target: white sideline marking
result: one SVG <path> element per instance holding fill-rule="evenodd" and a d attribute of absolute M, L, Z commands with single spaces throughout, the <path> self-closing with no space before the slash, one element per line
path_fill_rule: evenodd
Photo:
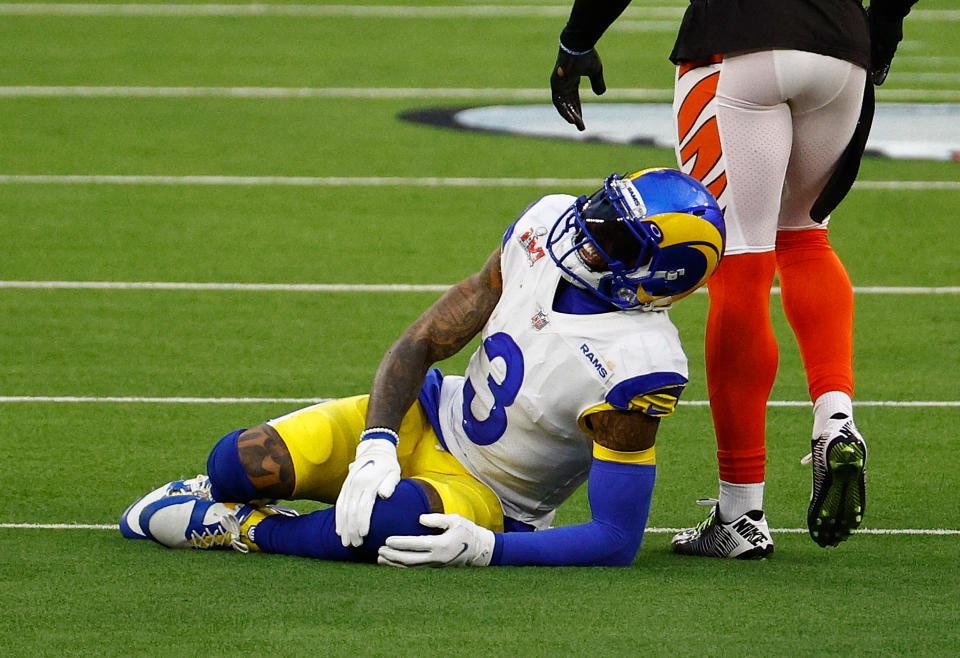
<path fill-rule="evenodd" d="M 257 403 L 312 404 L 330 401 L 334 398 L 316 398 L 300 397 L 278 398 L 254 397 L 156 397 L 134 396 L 0 396 L 0 403 L 138 403 L 161 404 L 234 404 Z M 948 400 L 921 400 L 917 401 L 905 400 L 859 400 L 852 403 L 858 407 L 888 407 L 921 408 L 926 407 L 949 408 L 960 408 L 960 401 Z M 810 401 L 784 400 L 771 400 L 767 402 L 767 407 L 811 407 Z M 681 400 L 680 406 L 709 406 L 709 400 Z"/>
<path fill-rule="evenodd" d="M 203 186 L 272 186 L 339 187 L 364 186 L 471 187 L 574 187 L 593 186 L 598 182 L 595 178 L 559 178 L 551 177 L 529 178 L 505 177 L 334 177 L 189 175 L 181 176 L 159 175 L 56 175 L 49 174 L 28 175 L 0 174 L 0 184 L 130 185 Z M 960 190 L 960 181 L 859 181 L 853 185 L 856 190 Z"/>
<path fill-rule="evenodd" d="M 0 289 L 79 289 L 134 290 L 254 291 L 287 292 L 443 292 L 451 287 L 447 284 L 321 284 L 317 283 L 289 284 L 214 282 L 127 282 L 105 281 L 0 281 Z M 960 286 L 912 287 L 854 286 L 854 294 L 929 295 L 952 295 L 960 293 Z M 770 291 L 775 295 L 780 294 L 780 287 L 773 287 Z M 706 289 L 700 288 L 694 294 L 706 294 Z"/>
<path fill-rule="evenodd" d="M 27 523 L 0 523 L 0 529 L 60 530 L 96 530 L 119 531 L 119 526 L 114 524 Z M 861 528 L 854 534 L 887 535 L 926 535 L 933 536 L 960 535 L 960 529 L 899 529 Z M 770 528 L 771 534 L 804 534 L 809 531 L 804 528 Z M 645 533 L 660 534 L 671 534 L 679 532 L 682 528 L 651 527 L 645 529 Z"/>

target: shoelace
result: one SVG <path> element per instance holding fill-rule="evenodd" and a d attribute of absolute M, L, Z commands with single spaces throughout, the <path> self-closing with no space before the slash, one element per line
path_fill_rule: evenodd
<path fill-rule="evenodd" d="M 711 498 L 696 499 L 696 504 L 702 506 L 713 506 L 714 510 L 703 520 L 696 526 L 696 532 L 702 532 L 713 523 L 715 515 L 716 506 L 719 502 L 718 499 Z"/>
<path fill-rule="evenodd" d="M 183 480 L 181 485 L 172 485 L 167 495 L 188 494 L 204 500 L 212 500 L 211 491 L 211 486 L 209 478 L 203 474 L 199 474 L 193 478 L 187 480 Z"/>
<path fill-rule="evenodd" d="M 218 526 L 215 526 L 213 531 L 206 527 L 202 533 L 192 531 L 189 541 L 194 547 L 201 549 L 208 549 L 214 546 L 229 546 L 238 552 L 247 553 L 251 549 L 243 543 L 240 522 L 234 514 L 227 514 L 220 519 Z"/>
<path fill-rule="evenodd" d="M 234 514 L 229 514 L 221 519 L 221 524 L 224 528 L 231 538 L 230 543 L 231 547 L 235 550 L 242 553 L 248 553 L 250 549 L 242 540 L 242 533 L 239 519 Z"/>

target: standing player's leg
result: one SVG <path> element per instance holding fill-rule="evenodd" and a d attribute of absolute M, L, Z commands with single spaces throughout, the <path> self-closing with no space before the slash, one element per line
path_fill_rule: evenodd
<path fill-rule="evenodd" d="M 778 348 L 769 317 L 769 295 L 775 271 L 776 224 L 792 138 L 790 110 L 778 88 L 771 52 L 763 52 L 731 57 L 702 67 L 679 67 L 674 105 L 678 132 L 677 156 L 682 169 L 703 181 L 715 194 L 726 217 L 727 239 L 724 259 L 708 284 L 710 303 L 705 346 L 708 389 L 718 445 L 720 496 L 713 512 L 705 522 L 674 537 L 673 546 L 678 552 L 719 557 L 763 557 L 774 549 L 763 511 L 766 406 L 778 366 Z"/>
<path fill-rule="evenodd" d="M 800 349 L 814 411 L 812 453 L 814 465 L 813 486 L 807 520 L 812 538 L 822 546 L 836 545 L 860 525 L 865 504 L 864 469 L 867 449 L 853 422 L 853 290 L 845 268 L 829 242 L 826 226 L 813 223 L 809 212 L 857 125 L 866 71 L 847 62 L 810 53 L 782 52 L 777 54 L 782 84 L 791 90 L 794 120 L 794 147 L 788 169 L 776 248 L 783 307 Z M 816 70 L 816 83 L 793 72 Z"/>

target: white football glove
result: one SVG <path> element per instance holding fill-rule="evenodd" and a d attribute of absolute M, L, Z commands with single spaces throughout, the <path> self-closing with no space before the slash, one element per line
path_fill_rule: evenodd
<path fill-rule="evenodd" d="M 380 547 L 378 553 L 378 564 L 401 567 L 434 567 L 489 566 L 495 546 L 495 533 L 457 514 L 434 514 L 422 514 L 418 519 L 423 526 L 444 530 L 443 534 L 416 536 L 392 536 L 387 538 L 384 546 Z"/>
<path fill-rule="evenodd" d="M 336 533 L 340 536 L 343 547 L 360 546 L 369 531 L 371 517 L 376 497 L 385 499 L 390 497 L 401 479 L 401 468 L 398 461 L 396 447 L 388 438 L 372 438 L 361 441 L 357 447 L 355 460 L 350 464 L 348 474 L 341 489 L 336 503 L 335 514 Z"/>

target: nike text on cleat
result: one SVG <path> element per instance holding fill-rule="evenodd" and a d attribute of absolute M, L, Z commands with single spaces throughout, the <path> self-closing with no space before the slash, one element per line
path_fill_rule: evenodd
<path fill-rule="evenodd" d="M 140 514 L 147 505 L 168 496 L 175 495 L 189 495 L 207 500 L 211 500 L 210 491 L 211 486 L 209 479 L 206 475 L 200 474 L 191 479 L 171 481 L 141 497 L 129 506 L 121 516 L 119 525 L 121 533 L 127 539 L 148 539 L 140 525 L 139 520 Z"/>
<path fill-rule="evenodd" d="M 695 527 L 686 529 L 675 535 L 671 542 L 672 549 L 679 554 L 710 557 L 744 559 L 761 559 L 773 553 L 773 543 L 765 516 L 762 511 L 756 510 L 748 512 L 728 523 L 720 521 L 717 502 L 710 500 L 697 503 L 715 503 L 707 518 Z"/>
<path fill-rule="evenodd" d="M 865 502 L 867 447 L 852 420 L 846 414 L 838 413 L 831 417 L 823 431 L 811 443 L 811 453 L 802 460 L 804 464 L 812 462 L 813 482 L 807 520 L 810 536 L 821 547 L 836 546 L 850 536 L 861 524 L 865 508 Z"/>
<path fill-rule="evenodd" d="M 149 539 L 169 548 L 230 549 L 245 553 L 251 550 L 260 550 L 248 535 L 254 526 L 268 516 L 277 513 L 272 510 L 239 503 L 221 503 L 202 499 L 189 495 L 175 495 L 162 498 L 147 505 L 141 513 L 139 523 Z"/>

